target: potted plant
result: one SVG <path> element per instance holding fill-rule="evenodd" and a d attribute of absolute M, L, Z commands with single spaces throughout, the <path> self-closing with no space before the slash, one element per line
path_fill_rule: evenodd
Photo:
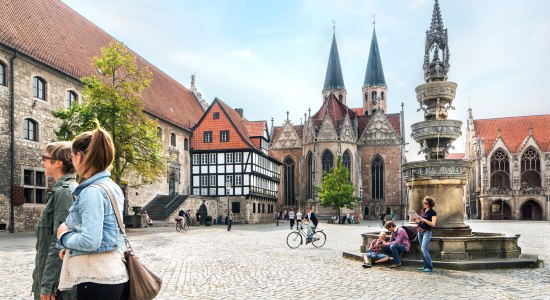
<path fill-rule="evenodd" d="M 207 226 L 211 226 L 212 224 L 212 217 L 211 215 L 207 215 L 205 218 L 205 225 Z"/>

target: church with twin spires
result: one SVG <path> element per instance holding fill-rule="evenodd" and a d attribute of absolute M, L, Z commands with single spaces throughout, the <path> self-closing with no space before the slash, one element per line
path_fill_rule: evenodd
<path fill-rule="evenodd" d="M 314 106 L 321 104 L 317 111 L 304 114 L 304 124 L 295 125 L 287 118 L 282 126 L 273 126 L 271 135 L 270 156 L 275 157 L 282 162 L 279 190 L 279 208 L 284 209 L 299 208 L 303 211 L 308 206 L 312 206 L 320 216 L 329 216 L 335 214 L 334 209 L 321 207 L 315 189 L 320 186 L 323 173 L 332 170 L 339 156 L 350 172 L 350 179 L 355 188 L 355 194 L 358 200 L 354 210 L 342 210 L 343 214 L 357 212 L 363 214 L 363 218 L 374 218 L 383 212 L 403 217 L 406 209 L 406 202 L 401 177 L 401 165 L 404 160 L 403 148 L 404 130 L 403 112 L 397 113 L 387 113 L 387 103 L 390 99 L 384 75 L 375 29 L 374 28 L 362 91 L 354 91 L 349 95 L 355 95 L 348 99 L 348 92 L 345 87 L 335 33 L 333 35 L 322 95 L 318 100 L 312 99 L 310 103 Z M 349 107 L 348 104 L 359 106 L 358 99 L 362 102 L 360 107 Z"/>

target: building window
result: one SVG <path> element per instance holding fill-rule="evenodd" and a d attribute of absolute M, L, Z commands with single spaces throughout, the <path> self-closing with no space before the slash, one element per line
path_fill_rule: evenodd
<path fill-rule="evenodd" d="M 233 213 L 238 214 L 242 213 L 240 211 L 240 202 L 232 202 L 232 208 L 231 208 Z"/>
<path fill-rule="evenodd" d="M 226 183 L 230 183 L 232 187 L 233 185 L 233 175 L 226 175 L 226 179 L 225 181 Z"/>
<path fill-rule="evenodd" d="M 24 122 L 24 138 L 28 140 L 34 141 L 38 141 L 38 126 L 37 122 L 31 119 L 25 119 Z"/>
<path fill-rule="evenodd" d="M 256 204 L 254 201 L 253 206 L 253 213 L 256 213 Z"/>
<path fill-rule="evenodd" d="M 283 202 L 285 206 L 291 206 L 295 205 L 295 190 L 294 186 L 295 178 L 295 167 L 294 160 L 288 155 L 284 160 L 284 195 Z"/>
<path fill-rule="evenodd" d="M 205 165 L 208 164 L 208 154 L 201 154 L 201 164 Z"/>
<path fill-rule="evenodd" d="M 262 203 L 262 213 L 265 214 L 265 203 Z"/>
<path fill-rule="evenodd" d="M 348 180 L 352 179 L 351 178 L 351 156 L 349 151 L 347 150 L 346 150 L 343 155 L 342 158 L 342 162 L 343 166 L 345 166 L 348 170 Z"/>
<path fill-rule="evenodd" d="M 6 76 L 6 67 L 1 61 L 0 64 L 0 85 L 2 85 L 6 86 L 6 81 L 7 83 Z"/>
<path fill-rule="evenodd" d="M 309 152 L 307 156 L 308 171 L 307 176 L 307 199 L 313 199 L 313 178 L 314 174 L 313 161 L 313 156 L 311 152 Z"/>
<path fill-rule="evenodd" d="M 233 162 L 233 153 L 226 153 L 226 163 L 228 164 L 232 164 Z"/>
<path fill-rule="evenodd" d="M 208 176 L 204 175 L 202 176 L 201 177 L 201 186 L 208 186 Z"/>
<path fill-rule="evenodd" d="M 222 130 L 224 131 L 220 131 L 220 142 L 228 142 L 229 140 L 229 131 L 227 130 Z"/>
<path fill-rule="evenodd" d="M 216 163 L 217 156 L 216 153 L 210 153 L 209 156 L 209 162 L 211 165 L 215 165 Z"/>
<path fill-rule="evenodd" d="M 237 163 L 242 163 L 242 153 L 240 152 L 238 152 L 234 154 L 234 162 Z"/>
<path fill-rule="evenodd" d="M 371 99 L 373 100 L 377 100 L 377 92 L 376 91 L 372 91 L 371 95 Z"/>
<path fill-rule="evenodd" d="M 189 140 L 186 138 L 184 138 L 184 150 L 187 151 L 189 150 Z"/>
<path fill-rule="evenodd" d="M 381 94 L 381 100 L 384 100 L 384 92 L 383 91 L 379 94 Z"/>
<path fill-rule="evenodd" d="M 33 80 L 33 93 L 34 97 L 42 100 L 46 100 L 45 94 L 46 92 L 46 84 L 45 80 L 39 77 L 34 77 Z"/>
<path fill-rule="evenodd" d="M 533 147 L 529 147 L 522 155 L 521 164 L 521 187 L 525 189 L 526 188 L 541 187 L 541 174 L 540 157 L 537 151 Z"/>
<path fill-rule="evenodd" d="M 333 155 L 328 149 L 324 151 L 322 157 L 322 161 L 323 173 L 327 173 L 331 171 L 333 167 L 334 161 Z"/>
<path fill-rule="evenodd" d="M 199 165 L 200 161 L 200 159 L 199 154 L 193 154 L 193 165 Z"/>
<path fill-rule="evenodd" d="M 175 133 L 171 133 L 170 136 L 171 146 L 175 147 L 176 145 L 176 135 Z"/>
<path fill-rule="evenodd" d="M 212 141 L 212 131 L 205 131 L 203 134 L 203 139 L 204 143 L 211 143 Z"/>
<path fill-rule="evenodd" d="M 214 112 L 213 115 L 213 119 L 219 119 L 219 112 Z"/>
<path fill-rule="evenodd" d="M 242 175 L 235 175 L 235 186 L 242 186 Z"/>
<path fill-rule="evenodd" d="M 495 151 L 491 158 L 491 188 L 500 189 L 510 189 L 509 164 L 509 160 L 507 154 L 501 149 L 497 149 L 499 150 Z"/>
<path fill-rule="evenodd" d="M 77 103 L 77 94 L 73 91 L 68 91 L 66 94 L 66 108 L 69 108 L 73 106 L 73 105 Z"/>
<path fill-rule="evenodd" d="M 44 171 L 27 170 L 23 170 L 23 179 L 24 197 L 25 203 L 45 203 L 47 199 L 46 198 L 46 180 Z"/>
<path fill-rule="evenodd" d="M 378 155 L 376 155 L 372 162 L 371 169 L 371 176 L 372 180 L 371 185 L 372 199 L 384 199 L 384 163 L 382 157 Z"/>
<path fill-rule="evenodd" d="M 209 175 L 209 185 L 212 186 L 216 186 L 216 175 Z"/>

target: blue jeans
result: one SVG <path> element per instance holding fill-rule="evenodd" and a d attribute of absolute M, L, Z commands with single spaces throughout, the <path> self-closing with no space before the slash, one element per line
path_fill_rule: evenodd
<path fill-rule="evenodd" d="M 391 253 L 391 254 L 393 258 L 393 262 L 396 266 L 397 265 L 401 264 L 400 259 L 400 253 L 404 253 L 407 251 L 404 245 L 398 244 L 394 244 L 389 246 L 384 246 L 382 252 L 387 253 Z"/>
<path fill-rule="evenodd" d="M 423 257 L 424 267 L 426 269 L 433 269 L 432 260 L 431 262 L 431 257 L 428 250 L 432 235 L 432 231 L 425 231 L 427 232 L 420 231 L 418 234 L 418 238 L 422 253 Z"/>

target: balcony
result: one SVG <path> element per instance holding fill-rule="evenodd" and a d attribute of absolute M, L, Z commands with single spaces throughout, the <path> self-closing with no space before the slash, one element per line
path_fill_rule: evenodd
<path fill-rule="evenodd" d="M 541 187 L 522 187 L 519 192 L 520 195 L 543 195 L 544 193 L 544 189 Z"/>
<path fill-rule="evenodd" d="M 497 187 L 493 187 L 491 188 L 485 191 L 485 192 L 487 195 L 496 196 L 512 196 L 513 194 L 513 190 L 510 188 Z"/>

